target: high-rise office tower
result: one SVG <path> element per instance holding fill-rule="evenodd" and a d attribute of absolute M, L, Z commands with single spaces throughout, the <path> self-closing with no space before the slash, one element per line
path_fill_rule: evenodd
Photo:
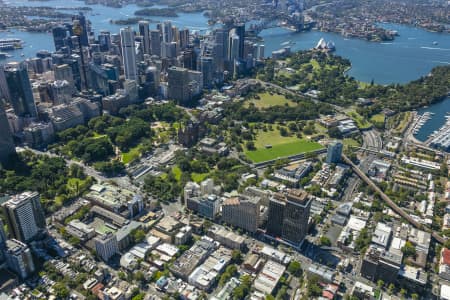
<path fill-rule="evenodd" d="M 109 50 L 111 46 L 111 35 L 109 31 L 101 31 L 98 37 L 100 47 L 100 51 L 105 52 L 109 51 Z"/>
<path fill-rule="evenodd" d="M 125 78 L 131 80 L 137 80 L 137 66 L 136 61 L 135 44 L 135 40 L 134 31 L 129 27 L 120 29 L 121 42 L 123 61 L 125 74 Z"/>
<path fill-rule="evenodd" d="M 300 190 L 291 189 L 286 192 L 274 194 L 271 199 L 270 197 L 267 227 L 267 233 L 275 237 L 280 237 L 284 240 L 296 246 L 300 246 L 308 231 L 308 224 L 311 204 L 312 202 L 311 198 L 307 192 Z"/>
<path fill-rule="evenodd" d="M 67 38 L 69 34 L 68 29 L 66 26 L 60 25 L 52 29 L 52 33 L 55 47 L 56 52 L 57 51 L 66 46 L 68 46 L 66 44 Z"/>
<path fill-rule="evenodd" d="M 239 36 L 239 57 L 240 59 L 244 58 L 244 51 L 245 33 L 245 24 L 243 23 L 239 23 L 235 25 L 236 34 Z"/>
<path fill-rule="evenodd" d="M 69 84 L 73 93 L 75 90 L 75 84 L 72 69 L 69 65 L 65 64 L 61 64 L 63 65 L 58 65 L 54 66 L 54 72 L 55 80 L 58 81 L 67 81 Z"/>
<path fill-rule="evenodd" d="M 139 32 L 142 39 L 144 54 L 150 54 L 150 41 L 149 22 L 147 21 L 140 21 L 139 24 Z"/>
<path fill-rule="evenodd" d="M 170 21 L 164 21 L 162 24 L 162 41 L 166 43 L 169 43 L 173 41 L 173 34 L 172 25 Z"/>
<path fill-rule="evenodd" d="M 78 21 L 78 22 L 81 27 L 81 31 L 80 38 L 81 46 L 85 47 L 89 47 L 88 32 L 87 24 L 85 16 L 81 13 L 72 17 L 72 21 Z"/>
<path fill-rule="evenodd" d="M 176 58 L 178 54 L 177 44 L 176 42 L 172 42 L 168 43 L 163 42 L 161 45 L 161 58 Z"/>
<path fill-rule="evenodd" d="M 284 216 L 284 212 L 285 202 L 277 198 L 273 197 L 272 196 L 269 200 L 268 216 L 267 227 L 267 234 L 268 234 L 275 237 L 281 237 L 282 232 L 282 228 Z"/>
<path fill-rule="evenodd" d="M 16 115 L 20 117 L 37 117 L 37 110 L 34 99 L 26 65 L 23 63 L 9 63 L 5 68 L 4 72 L 10 98 L 10 102 L 14 109 Z"/>
<path fill-rule="evenodd" d="M 338 163 L 340 162 L 342 153 L 343 145 L 340 141 L 333 141 L 328 145 L 326 161 L 328 163 Z"/>
<path fill-rule="evenodd" d="M 5 258 L 9 269 L 10 269 L 18 275 L 23 279 L 28 277 L 35 271 L 35 267 L 30 250 L 26 244 L 22 242 L 15 239 L 11 239 L 6 241 L 6 245 Z"/>
<path fill-rule="evenodd" d="M 232 29 L 230 32 L 229 38 L 228 49 L 228 58 L 231 62 L 240 58 L 239 54 L 240 48 L 240 38 L 237 34 L 235 29 Z"/>
<path fill-rule="evenodd" d="M 199 71 L 202 72 L 203 76 L 203 86 L 209 88 L 213 86 L 213 82 L 214 78 L 213 79 L 214 70 L 214 66 L 212 57 L 206 56 L 201 56 L 199 59 Z"/>
<path fill-rule="evenodd" d="M 213 52 L 214 62 L 216 67 L 218 71 L 223 72 L 225 69 L 226 65 L 226 61 L 228 61 L 228 47 L 229 39 L 228 41 L 229 34 L 228 30 L 222 28 L 216 30 L 214 36 L 214 47 Z"/>
<path fill-rule="evenodd" d="M 302 190 L 291 190 L 285 195 L 286 203 L 283 221 L 282 236 L 283 239 L 295 245 L 300 245 L 303 240 L 307 234 L 308 230 L 308 226 L 310 211 L 311 204 L 312 202 L 311 198 L 307 192 Z"/>
<path fill-rule="evenodd" d="M 150 51 L 152 55 L 155 55 L 160 56 L 161 54 L 161 34 L 159 30 L 151 30 L 150 33 Z"/>
<path fill-rule="evenodd" d="M 184 68 L 176 67 L 170 67 L 168 70 L 168 88 L 169 86 L 168 94 L 169 98 L 176 101 L 181 104 L 185 104 L 191 100 L 195 96 L 199 95 L 203 86 L 203 82 L 202 73 L 197 71 L 192 71 Z"/>
<path fill-rule="evenodd" d="M 181 50 L 184 50 L 189 44 L 189 29 L 184 29 L 179 31 L 179 41 L 178 43 Z"/>
<path fill-rule="evenodd" d="M 10 97 L 7 83 L 6 78 L 5 71 L 4 73 L 5 68 L 4 65 L 0 65 L 0 99 L 10 100 Z"/>
<path fill-rule="evenodd" d="M 11 154 L 15 153 L 15 146 L 13 140 L 12 135 L 6 114 L 6 113 L 4 109 L 1 104 L 0 107 L 0 163 L 6 163 L 9 159 L 11 155 Z"/>
<path fill-rule="evenodd" d="M 9 200 L 2 204 L 2 206 L 8 225 L 9 230 L 12 236 L 16 239 L 24 242 L 28 242 L 34 239 L 45 230 L 46 226 L 44 213 L 40 203 L 40 195 L 36 192 L 26 192 L 12 196 Z"/>

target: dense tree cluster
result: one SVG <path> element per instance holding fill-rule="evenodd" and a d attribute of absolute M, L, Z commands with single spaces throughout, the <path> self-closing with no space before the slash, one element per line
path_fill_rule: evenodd
<path fill-rule="evenodd" d="M 127 118 L 131 118 L 133 117 L 141 119 L 148 122 L 161 121 L 171 123 L 183 120 L 184 119 L 188 119 L 188 117 L 184 111 L 184 110 L 178 107 L 173 103 L 167 103 L 165 104 L 148 106 L 144 105 L 131 105 L 127 107 L 120 110 L 120 115 Z"/>
<path fill-rule="evenodd" d="M 41 194 L 41 199 L 44 208 L 47 212 L 56 210 L 60 206 L 66 201 L 78 197 L 87 190 L 93 182 L 92 178 L 86 176 L 82 168 L 76 165 L 67 166 L 66 162 L 62 158 L 58 158 L 41 155 L 37 155 L 28 151 L 19 154 L 15 159 L 10 168 L 0 169 L 0 192 L 7 194 L 14 194 L 26 191 L 37 191 Z M 57 196 L 59 202 L 55 201 Z"/>
<path fill-rule="evenodd" d="M 333 111 L 331 106 L 324 104 L 319 105 L 310 101 L 299 100 L 294 107 L 285 105 L 285 106 L 278 105 L 263 109 L 255 107 L 254 105 L 250 105 L 247 107 L 243 106 L 242 103 L 229 103 L 224 106 L 226 116 L 232 120 L 238 120 L 246 122 L 259 122 L 270 123 L 303 120 L 312 120 L 318 118 L 320 114 L 326 115 L 332 113 Z"/>

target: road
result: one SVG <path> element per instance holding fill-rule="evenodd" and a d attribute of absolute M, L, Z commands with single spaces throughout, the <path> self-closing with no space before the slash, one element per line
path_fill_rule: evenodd
<path fill-rule="evenodd" d="M 346 156 L 343 153 L 342 157 L 345 163 L 347 163 L 358 176 L 375 191 L 388 206 L 395 212 L 402 217 L 412 225 L 417 228 L 425 231 L 429 232 L 436 241 L 442 244 L 447 240 L 435 232 L 416 221 L 406 212 L 392 201 L 373 181 L 357 166 Z"/>

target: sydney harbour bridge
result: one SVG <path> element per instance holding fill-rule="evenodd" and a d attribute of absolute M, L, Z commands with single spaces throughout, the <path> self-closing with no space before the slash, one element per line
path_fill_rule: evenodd
<path fill-rule="evenodd" d="M 262 30 L 281 26 L 297 32 L 303 31 L 311 29 L 314 24 L 311 22 L 305 22 L 304 15 L 304 4 L 303 0 L 273 0 L 272 2 L 264 6 L 259 14 L 260 19 L 250 26 L 250 30 L 254 31 L 258 35 Z"/>

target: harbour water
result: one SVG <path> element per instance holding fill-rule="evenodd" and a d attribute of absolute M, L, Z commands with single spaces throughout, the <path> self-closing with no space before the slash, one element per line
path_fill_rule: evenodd
<path fill-rule="evenodd" d="M 372 80 L 377 83 L 383 84 L 408 82 L 428 74 L 433 67 L 439 65 L 450 65 L 450 38 L 448 34 L 435 33 L 412 27 L 392 24 L 380 24 L 385 28 L 399 31 L 400 35 L 391 42 L 382 43 L 370 42 L 357 39 L 348 39 L 338 34 L 313 31 L 305 33 L 296 33 L 283 28 L 275 28 L 262 31 L 261 36 L 265 39 L 266 51 L 268 53 L 279 48 L 282 43 L 290 40 L 296 44 L 291 47 L 292 50 L 305 50 L 314 47 L 322 37 L 327 41 L 334 41 L 336 48 L 336 54 L 351 60 L 352 66 L 348 74 L 361 81 L 368 82 Z M 437 45 L 432 44 L 437 41 Z"/>
<path fill-rule="evenodd" d="M 435 131 L 439 130 L 445 123 L 447 119 L 446 120 L 446 116 L 450 111 L 450 97 L 448 97 L 442 101 L 432 105 L 418 110 L 418 114 L 422 115 L 427 112 L 431 114 L 430 119 L 426 121 L 420 129 L 415 136 L 418 140 L 422 141 L 426 141 L 430 135 Z"/>
<path fill-rule="evenodd" d="M 315 46 L 322 36 L 326 41 L 333 41 L 336 46 L 336 54 L 351 60 L 352 66 L 348 74 L 361 81 L 369 82 L 373 80 L 379 84 L 404 83 L 416 79 L 421 76 L 426 76 L 434 66 L 450 64 L 450 37 L 445 34 L 435 33 L 412 27 L 393 24 L 381 24 L 386 28 L 398 31 L 400 35 L 393 42 L 385 43 L 379 43 L 369 42 L 357 39 L 348 39 L 338 34 L 313 31 L 301 33 L 296 33 L 283 28 L 273 28 L 262 31 L 260 35 L 264 38 L 266 48 L 265 52 L 267 56 L 274 50 L 282 48 L 282 44 L 289 41 L 293 43 L 292 50 L 309 49 Z M 113 8 L 100 5 L 85 5 L 82 1 L 70 0 L 52 0 L 44 2 L 23 0 L 5 0 L 13 5 L 65 7 L 76 7 L 87 6 L 93 9 L 85 15 L 91 21 L 93 30 L 97 34 L 102 30 L 108 30 L 112 33 L 118 33 L 120 28 L 125 26 L 112 24 L 109 20 L 125 19 L 134 16 L 134 12 L 140 8 L 133 4 L 128 5 L 121 8 Z M 13 51 L 9 53 L 12 57 L 0 61 L 0 63 L 34 57 L 37 51 L 42 50 L 54 51 L 53 39 L 50 33 L 32 33 L 15 30 L 10 32 L 0 32 L 0 38 L 19 38 L 25 41 L 24 49 Z M 170 19 L 175 26 L 188 28 L 201 31 L 209 29 L 206 17 L 200 12 L 195 13 L 179 13 L 177 18 L 157 17 L 148 17 L 154 22 Z M 150 27 L 155 27 L 157 23 L 152 23 Z"/>

